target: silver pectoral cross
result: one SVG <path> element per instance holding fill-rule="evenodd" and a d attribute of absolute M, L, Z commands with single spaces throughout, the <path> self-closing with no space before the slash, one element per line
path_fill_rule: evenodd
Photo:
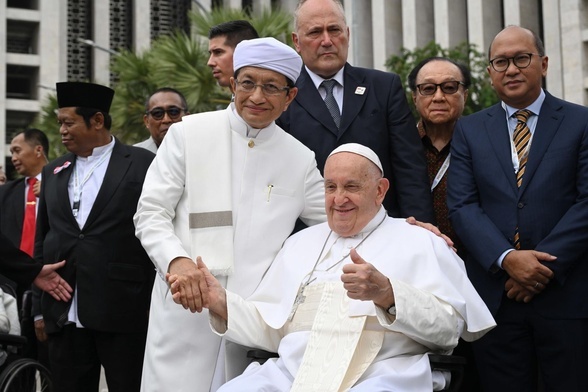
<path fill-rule="evenodd" d="M 304 294 L 304 291 L 307 286 L 317 278 L 315 278 L 302 283 L 301 283 L 297 292 L 294 303 L 293 304 L 292 309 L 288 318 L 288 321 L 292 321 L 297 309 L 299 305 L 305 301 L 306 297 Z"/>

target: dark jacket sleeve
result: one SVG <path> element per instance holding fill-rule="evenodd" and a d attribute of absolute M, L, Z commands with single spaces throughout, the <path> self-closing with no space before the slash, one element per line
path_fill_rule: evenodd
<path fill-rule="evenodd" d="M 16 248 L 5 236 L 0 234 L 0 273 L 20 285 L 24 286 L 31 285 L 33 281 L 42 269 L 42 264 L 34 260 L 25 253 Z"/>

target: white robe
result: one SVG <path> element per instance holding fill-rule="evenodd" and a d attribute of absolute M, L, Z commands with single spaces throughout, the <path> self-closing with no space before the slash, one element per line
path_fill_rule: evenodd
<path fill-rule="evenodd" d="M 221 345 L 221 339 L 210 331 L 207 312 L 193 314 L 174 303 L 164 278 L 170 263 L 175 257 L 188 257 L 196 260 L 198 249 L 191 249 L 189 230 L 189 199 L 185 190 L 186 157 L 191 147 L 185 143 L 185 133 L 190 131 L 182 121 L 171 126 L 147 174 L 135 219 L 136 233 L 156 267 L 158 273 L 153 290 L 141 391 L 172 392 L 188 391 L 192 392 L 209 391 Z M 226 110 L 218 112 L 219 119 L 228 116 L 232 131 L 232 205 L 234 228 L 234 272 L 231 276 L 219 278 L 227 287 L 245 297 L 253 292 L 284 242 L 291 233 L 298 216 L 309 225 L 325 222 L 323 180 L 317 168 L 313 152 L 274 124 L 260 131 L 255 138 L 247 137 L 247 125 L 234 113 L 232 104 Z M 246 365 L 243 351 L 242 359 L 233 354 L 228 355 L 238 375 Z M 216 170 L 202 161 L 201 170 Z M 244 361 L 242 367 L 237 364 L 238 360 Z M 268 184 L 273 184 L 270 194 Z"/>
<path fill-rule="evenodd" d="M 427 352 L 449 354 L 457 344 L 460 336 L 467 340 L 477 339 L 496 325 L 493 318 L 467 277 L 463 263 L 443 240 L 424 229 L 410 225 L 401 219 L 387 218 L 357 250 L 360 256 L 389 278 L 394 291 L 397 315 L 393 318 L 370 301 L 350 300 L 349 316 L 365 315 L 386 330 L 382 349 L 352 390 L 371 391 L 389 390 L 408 391 L 432 391 L 433 384 Z M 330 230 L 327 224 L 321 224 L 307 229 L 290 238 L 285 244 L 255 293 L 246 301 L 234 293 L 227 292 L 228 323 L 211 314 L 211 325 L 216 332 L 235 342 L 279 353 L 281 358 L 269 360 L 263 367 L 253 363 L 243 376 L 234 379 L 223 387 L 221 391 L 288 391 L 297 372 L 311 331 L 296 332 L 284 335 L 284 327 L 291 310 L 300 284 L 312 269 Z M 342 238 L 333 233 L 325 247 L 325 256 L 318 269 L 324 269 L 346 255 L 352 247 L 356 247 L 366 233 L 376 226 L 385 213 L 383 208 L 357 237 Z M 352 262 L 348 258 L 331 272 L 314 274 L 319 280 L 340 281 L 342 265 Z"/>
<path fill-rule="evenodd" d="M 140 147 L 152 152 L 157 155 L 158 148 L 152 136 L 150 138 L 138 143 L 134 144 L 135 147 Z"/>

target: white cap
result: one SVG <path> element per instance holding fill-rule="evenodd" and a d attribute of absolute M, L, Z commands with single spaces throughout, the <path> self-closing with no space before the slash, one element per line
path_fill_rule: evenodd
<path fill-rule="evenodd" d="M 248 66 L 258 67 L 271 70 L 280 73 L 295 83 L 301 71 L 303 62 L 301 58 L 295 50 L 289 46 L 271 37 L 267 37 L 241 41 L 236 47 L 233 54 L 233 66 L 235 72 L 241 68 Z"/>
<path fill-rule="evenodd" d="M 329 154 L 329 157 L 335 154 L 343 152 L 348 152 L 357 154 L 362 156 L 366 158 L 375 164 L 379 168 L 383 175 L 384 173 L 382 165 L 380 160 L 376 153 L 370 148 L 360 144 L 356 143 L 348 143 L 339 146 Z"/>

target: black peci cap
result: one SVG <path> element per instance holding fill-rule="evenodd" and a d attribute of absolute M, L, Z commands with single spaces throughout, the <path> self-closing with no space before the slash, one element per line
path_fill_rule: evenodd
<path fill-rule="evenodd" d="M 102 85 L 90 83 L 78 82 L 60 82 L 56 84 L 58 108 L 73 107 L 77 107 L 94 108 L 104 112 L 108 113 L 111 105 L 114 94 L 114 90 Z"/>

